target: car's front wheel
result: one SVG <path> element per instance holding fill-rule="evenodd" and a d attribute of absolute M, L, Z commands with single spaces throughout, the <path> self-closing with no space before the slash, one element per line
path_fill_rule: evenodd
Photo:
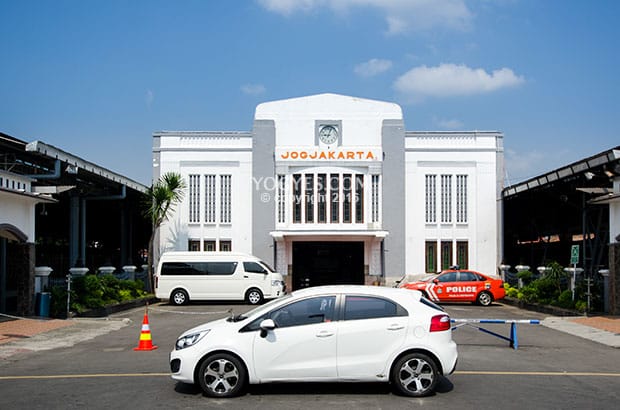
<path fill-rule="evenodd" d="M 201 365 L 199 371 L 199 384 L 206 396 L 225 398 L 239 395 L 245 387 L 247 382 L 247 373 L 244 365 L 235 356 L 225 353 L 220 353 L 208 357 Z"/>
<path fill-rule="evenodd" d="M 477 299 L 477 303 L 482 306 L 489 306 L 491 305 L 493 301 L 493 297 L 492 296 L 489 292 L 483 291 L 478 295 Z"/>
<path fill-rule="evenodd" d="M 433 392 L 438 381 L 439 375 L 438 367 L 433 359 L 422 353 L 415 352 L 407 354 L 398 360 L 393 367 L 390 380 L 398 393 L 408 396 L 415 397 L 420 397 L 428 395 Z"/>
<path fill-rule="evenodd" d="M 253 305 L 257 305 L 263 302 L 263 295 L 262 293 L 259 289 L 253 288 L 249 290 L 248 290 L 246 294 L 246 300 L 249 304 Z"/>

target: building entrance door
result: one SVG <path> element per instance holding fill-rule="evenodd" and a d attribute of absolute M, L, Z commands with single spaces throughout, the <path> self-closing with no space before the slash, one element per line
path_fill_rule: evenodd
<path fill-rule="evenodd" d="M 364 284 L 364 242 L 293 242 L 293 266 L 292 285 L 294 290 L 306 287 L 335 284 Z"/>

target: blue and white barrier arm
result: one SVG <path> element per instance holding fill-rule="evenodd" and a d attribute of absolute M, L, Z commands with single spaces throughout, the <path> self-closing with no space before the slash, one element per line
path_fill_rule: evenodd
<path fill-rule="evenodd" d="M 518 349 L 518 340 L 516 328 L 516 324 L 540 324 L 540 320 L 530 319 L 455 319 L 451 318 L 451 323 L 461 324 L 452 328 L 453 331 L 464 325 L 468 325 L 474 327 L 483 332 L 497 337 L 510 342 L 510 347 L 513 347 L 515 350 Z M 503 336 L 484 328 L 474 325 L 475 324 L 511 324 L 510 336 L 508 337 Z"/>

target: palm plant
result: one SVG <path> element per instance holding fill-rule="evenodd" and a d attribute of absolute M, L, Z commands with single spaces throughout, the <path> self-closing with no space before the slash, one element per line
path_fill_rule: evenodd
<path fill-rule="evenodd" d="M 168 172 L 160 177 L 158 181 L 150 187 L 147 193 L 147 204 L 145 215 L 151 220 L 152 226 L 152 230 L 148 245 L 148 275 L 149 289 L 153 291 L 153 271 L 153 263 L 154 241 L 157 231 L 161 224 L 166 221 L 174 210 L 175 206 L 183 200 L 184 192 L 186 186 L 181 174 L 174 172 Z"/>

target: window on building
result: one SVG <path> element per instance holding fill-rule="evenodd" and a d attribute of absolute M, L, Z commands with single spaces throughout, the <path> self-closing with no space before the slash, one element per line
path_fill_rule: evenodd
<path fill-rule="evenodd" d="M 342 223 L 351 223 L 352 219 L 351 217 L 352 209 L 352 199 L 353 194 L 352 189 L 352 174 L 343 174 L 343 214 Z"/>
<path fill-rule="evenodd" d="M 232 211 L 232 175 L 221 175 L 220 178 L 221 183 L 220 198 L 220 223 L 232 223 Z"/>
<path fill-rule="evenodd" d="M 323 223 L 327 222 L 327 174 L 318 174 L 317 177 L 317 222 Z"/>
<path fill-rule="evenodd" d="M 219 250 L 222 252 L 231 252 L 232 250 L 232 241 L 230 240 L 220 240 L 219 243 Z"/>
<path fill-rule="evenodd" d="M 195 223 L 200 222 L 200 175 L 189 175 L 189 223 Z"/>
<path fill-rule="evenodd" d="M 188 242 L 188 250 L 191 251 L 200 251 L 200 242 L 199 240 L 189 239 Z"/>
<path fill-rule="evenodd" d="M 425 273 L 437 273 L 438 269 L 437 268 L 437 243 L 434 241 L 427 241 L 425 244 Z"/>
<path fill-rule="evenodd" d="M 216 241 L 214 240 L 205 240 L 204 243 L 204 250 L 208 252 L 215 252 L 216 250 Z"/>
<path fill-rule="evenodd" d="M 425 175 L 425 199 L 426 219 L 426 223 L 436 223 L 436 175 Z"/>
<path fill-rule="evenodd" d="M 452 175 L 441 175 L 441 223 L 452 223 Z"/>
<path fill-rule="evenodd" d="M 286 175 L 277 175 L 277 196 L 278 212 L 277 210 L 278 216 L 278 223 L 286 223 L 286 198 L 285 189 L 286 185 L 285 183 L 286 179 Z"/>
<path fill-rule="evenodd" d="M 372 222 L 378 222 L 379 220 L 379 175 L 372 175 L 371 180 L 371 216 Z"/>
<path fill-rule="evenodd" d="M 314 221 L 314 174 L 305 174 L 305 196 L 304 194 L 305 202 L 305 219 L 306 223 L 313 223 Z"/>
<path fill-rule="evenodd" d="M 461 269 L 468 269 L 468 242 L 466 241 L 457 241 L 457 264 L 460 268 Z"/>
<path fill-rule="evenodd" d="M 360 174 L 356 174 L 355 179 L 355 193 L 354 197 L 355 203 L 355 223 L 363 223 L 364 221 L 364 176 Z"/>
<path fill-rule="evenodd" d="M 293 223 L 301 223 L 302 199 L 302 188 L 301 184 L 302 182 L 302 178 L 301 174 L 294 174 L 292 184 L 293 182 Z"/>
<path fill-rule="evenodd" d="M 340 179 L 338 174 L 331 174 L 330 177 L 330 212 L 330 221 L 333 223 L 339 223 L 339 209 L 340 191 L 339 193 L 340 185 Z"/>
<path fill-rule="evenodd" d="M 450 241 L 442 241 L 441 244 L 441 269 L 444 270 L 449 269 L 452 265 L 453 267 L 452 252 L 452 242 Z"/>
<path fill-rule="evenodd" d="M 456 213 L 457 223 L 468 223 L 467 206 L 467 175 L 456 175 Z"/>
<path fill-rule="evenodd" d="M 205 223 L 216 223 L 216 175 L 205 175 Z"/>

